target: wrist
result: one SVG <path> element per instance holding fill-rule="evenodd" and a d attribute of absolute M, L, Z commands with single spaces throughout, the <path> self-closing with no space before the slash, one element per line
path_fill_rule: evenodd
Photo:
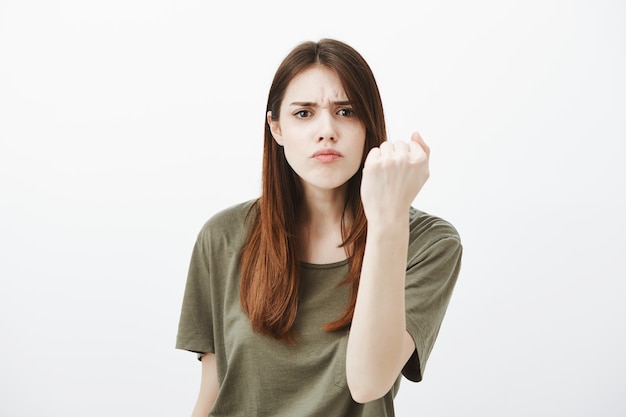
<path fill-rule="evenodd" d="M 405 235 L 408 236 L 409 230 L 409 215 L 408 211 L 406 213 L 398 214 L 388 214 L 374 218 L 368 218 L 367 231 L 369 237 L 388 238 L 396 240 Z"/>

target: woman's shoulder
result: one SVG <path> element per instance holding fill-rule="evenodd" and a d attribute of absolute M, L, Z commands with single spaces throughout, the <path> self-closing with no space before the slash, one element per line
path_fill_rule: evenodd
<path fill-rule="evenodd" d="M 426 244 L 431 243 L 444 239 L 453 239 L 460 243 L 461 239 L 460 235 L 456 227 L 450 222 L 443 218 L 420 210 L 411 206 L 410 213 L 410 232 L 412 239 L 418 238 Z"/>
<path fill-rule="evenodd" d="M 427 260 L 435 265 L 447 265 L 452 266 L 457 265 L 460 261 L 463 250 L 460 234 L 454 225 L 450 222 L 441 217 L 430 214 L 411 207 L 410 216 L 410 229 L 408 261 L 409 265 L 415 265 Z"/>
<path fill-rule="evenodd" d="M 254 212 L 258 199 L 253 199 L 235 204 L 220 210 L 211 216 L 203 225 L 199 233 L 204 236 L 230 234 L 240 232 L 244 232 L 249 226 L 250 222 L 254 217 Z"/>

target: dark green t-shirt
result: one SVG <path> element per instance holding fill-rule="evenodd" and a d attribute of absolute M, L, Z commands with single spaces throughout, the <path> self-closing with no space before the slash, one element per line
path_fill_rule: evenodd
<path fill-rule="evenodd" d="M 252 200 L 226 209 L 210 218 L 199 232 L 192 254 L 179 324 L 176 348 L 202 353 L 215 353 L 220 390 L 211 416 L 246 417 L 266 416 L 277 417 L 373 417 L 394 416 L 393 402 L 402 376 L 383 398 L 366 404 L 353 402 L 346 383 L 345 364 L 348 330 L 330 333 L 324 331 L 321 326 L 340 317 L 348 302 L 348 286 L 338 286 L 348 272 L 348 261 L 322 265 L 301 263 L 300 294 L 295 329 L 298 335 L 294 346 L 254 332 L 247 317 L 241 308 L 239 295 L 240 259 L 239 254 L 250 227 L 245 216 L 257 200 Z M 438 333 L 460 269 L 462 249 L 458 232 L 448 222 L 412 208 L 410 214 L 410 241 L 407 260 L 406 293 L 406 326 L 416 345 L 416 351 L 401 372 L 406 378 L 416 382 L 421 380 L 425 365 Z"/>

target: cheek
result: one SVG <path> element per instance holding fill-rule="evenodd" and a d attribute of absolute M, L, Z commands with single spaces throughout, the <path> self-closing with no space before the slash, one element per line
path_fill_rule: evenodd
<path fill-rule="evenodd" d="M 305 156 L 305 152 L 302 147 L 301 143 L 293 138 L 284 138 L 283 149 L 284 156 L 289 166 L 293 169 L 297 171 L 299 166 L 301 166 L 304 162 Z"/>
<path fill-rule="evenodd" d="M 282 140 L 286 155 L 296 156 L 301 153 L 307 151 L 307 148 L 310 148 L 311 143 L 310 136 L 311 138 L 311 133 L 307 126 L 300 124 L 284 123 L 282 126 Z"/>
<path fill-rule="evenodd" d="M 302 129 L 297 127 L 292 121 L 283 116 L 281 120 L 281 135 L 284 146 L 289 146 L 289 145 L 293 146 L 298 139 L 300 133 Z"/>

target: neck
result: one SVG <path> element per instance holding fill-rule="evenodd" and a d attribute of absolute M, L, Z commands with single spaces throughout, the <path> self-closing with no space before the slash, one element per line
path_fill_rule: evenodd
<path fill-rule="evenodd" d="M 344 210 L 345 200 L 345 188 L 333 190 L 305 190 L 303 201 L 298 218 L 299 227 L 312 227 L 325 229 L 340 225 Z"/>
<path fill-rule="evenodd" d="M 344 213 L 345 195 L 345 190 L 326 190 L 313 192 L 309 191 L 305 195 L 298 214 L 298 248 L 300 259 L 312 263 L 329 263 L 345 259 L 345 250 L 340 246 L 343 240 L 342 231 L 342 217 Z M 344 226 L 349 227 L 350 218 L 346 217 Z"/>

